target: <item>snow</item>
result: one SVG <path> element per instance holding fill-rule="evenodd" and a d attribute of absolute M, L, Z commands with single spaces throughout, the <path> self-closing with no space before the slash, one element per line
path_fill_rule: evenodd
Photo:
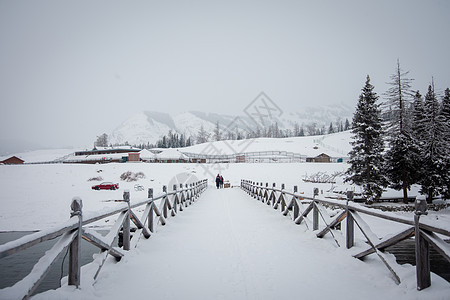
<path fill-rule="evenodd" d="M 450 291 L 450 284 L 432 273 L 432 287 L 420 292 L 416 290 L 415 269 L 410 265 L 396 266 L 396 271 L 402 280 L 401 285 L 396 285 L 387 269 L 376 256 L 370 256 L 363 262 L 350 256 L 348 250 L 336 246 L 327 235 L 324 239 L 318 239 L 302 225 L 296 226 L 288 217 L 282 217 L 281 213 L 250 197 L 238 188 L 216 190 L 211 187 L 194 204 L 170 220 L 165 227 L 158 226 L 156 234 L 147 240 L 143 239 L 117 264 L 111 259 L 107 261 L 95 283 L 92 278 L 102 255 L 93 263 L 83 268 L 81 289 L 77 290 L 66 285 L 59 289 L 39 294 L 32 299 L 120 299 L 144 295 L 157 299 L 290 299 L 302 297 L 309 299 L 323 299 L 328 298 L 345 299 L 446 299 Z M 395 264 L 393 255 L 385 255 L 390 264 Z"/>
<path fill-rule="evenodd" d="M 448 299 L 450 284 L 433 273 L 431 288 L 418 292 L 416 288 L 415 269 L 409 265 L 397 265 L 393 256 L 389 254 L 385 256 L 403 282 L 397 287 L 388 270 L 376 255 L 369 255 L 363 263 L 350 255 L 367 248 L 363 235 L 355 228 L 355 247 L 350 250 L 337 246 L 329 233 L 322 239 L 317 239 L 314 232 L 307 230 L 308 218 L 299 226 L 280 213 L 250 197 L 238 188 L 241 178 L 280 186 L 283 182 L 289 192 L 296 184 L 301 192 L 311 196 L 314 187 L 320 188 L 319 197 L 329 196 L 332 189 L 344 191 L 355 188 L 343 183 L 343 177 L 337 177 L 337 183 L 307 183 L 302 180 L 305 176 L 320 172 L 331 174 L 345 171 L 349 166 L 344 163 L 264 163 L 198 164 L 111 163 L 100 165 L 60 164 L 26 165 L 0 165 L 1 196 L 0 231 L 48 230 L 69 221 L 70 215 L 70 204 L 75 195 L 83 200 L 83 215 L 87 217 L 123 206 L 122 202 L 113 201 L 122 199 L 125 188 L 131 191 L 131 205 L 143 201 L 147 196 L 147 188 L 153 188 L 155 196 L 161 194 L 163 185 L 167 185 L 170 191 L 172 184 L 209 178 L 210 187 L 194 204 L 167 221 L 166 227 L 159 226 L 149 240 L 142 239 L 118 264 L 109 256 L 95 283 L 92 278 L 103 260 L 103 255 L 94 255 L 95 261 L 83 267 L 81 289 L 67 286 L 35 296 L 34 299 L 117 299 L 145 294 L 150 297 L 166 299 L 252 299 L 321 298 L 376 299 L 383 297 L 402 299 Z M 249 147 L 263 151 L 271 149 L 298 152 L 318 146 L 321 153 L 328 146 L 344 152 L 348 145 L 347 132 L 320 137 L 278 139 L 260 139 Z M 409 226 L 363 215 L 363 219 L 379 238 L 396 233 Z M 450 208 L 420 217 L 423 221 L 434 226 L 450 228 Z M 119 182 L 120 189 L 115 191 L 95 191 L 90 188 L 99 182 L 88 180 L 100 176 L 106 181 Z M 218 190 L 211 186 L 218 172 L 236 188 Z M 120 181 L 120 175 L 127 171 L 144 173 L 146 177 L 133 182 Z M 116 216 L 92 224 L 92 228 L 111 228 Z M 51 160 L 72 153 L 74 149 L 45 154 L 45 160 Z M 43 153 L 27 153 L 28 160 L 39 161 Z M 391 212 L 392 214 L 413 220 L 412 212 Z M 217 141 L 214 146 L 221 151 L 229 151 L 229 145 Z M 342 232 L 333 231 L 340 245 L 345 245 Z M 144 191 L 135 191 L 134 184 L 143 185 Z M 201 145 L 196 145 L 198 153 L 202 151 Z M 334 211 L 324 210 L 331 215 Z"/>
<path fill-rule="evenodd" d="M 244 152 L 282 151 L 291 152 L 309 157 L 315 157 L 323 153 L 333 157 L 346 157 L 351 148 L 350 142 L 351 133 L 347 131 L 338 133 L 321 136 L 310 136 L 302 137 L 280 138 L 276 139 L 270 138 L 258 138 L 249 140 L 227 141 L 222 141 L 200 144 L 184 148 L 179 151 L 194 153 L 229 155 Z M 216 149 L 216 153 L 208 153 L 208 149 Z"/>

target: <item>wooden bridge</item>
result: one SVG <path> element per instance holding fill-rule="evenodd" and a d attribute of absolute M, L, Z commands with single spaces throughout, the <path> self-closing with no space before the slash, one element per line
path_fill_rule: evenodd
<path fill-rule="evenodd" d="M 145 295 L 157 299 L 282 299 L 298 297 L 300 292 L 302 297 L 323 298 L 378 298 L 383 297 L 408 299 L 413 291 L 405 292 L 402 282 L 406 281 L 383 251 L 387 247 L 420 231 L 420 239 L 415 239 L 418 247 L 417 290 L 423 290 L 431 284 L 428 250 L 431 244 L 449 261 L 449 246 L 437 235 L 450 237 L 450 231 L 420 222 L 420 214 L 414 220 L 388 215 L 347 202 L 321 199 L 315 195 L 308 197 L 297 192 L 265 184 L 242 180 L 240 188 L 220 189 L 207 188 L 207 181 L 203 180 L 189 186 L 173 187 L 173 191 L 155 195 L 149 190 L 148 198 L 131 206 L 128 192 L 124 192 L 123 203 L 113 210 L 89 217 L 83 217 L 81 199 L 72 201 L 72 218 L 60 227 L 30 235 L 0 246 L 0 258 L 29 247 L 42 241 L 60 236 L 59 240 L 35 266 L 29 275 L 11 287 L 0 290 L 0 299 L 27 299 L 45 275 L 55 258 L 69 248 L 69 273 L 66 285 L 59 289 L 36 295 L 36 299 L 99 299 L 119 299 L 133 295 Z M 364 220 L 365 215 L 407 225 L 405 230 L 381 239 L 376 236 Z M 78 257 L 82 238 L 94 244 L 102 250 L 91 266 L 81 273 Z M 103 236 L 88 228 L 89 224 L 112 215 L 119 216 L 107 236 Z M 355 244 L 355 226 L 364 234 L 366 244 L 355 251 L 348 250 Z M 363 264 L 359 261 L 373 252 L 380 262 L 376 268 L 371 264 Z M 337 213 L 332 217 L 326 215 L 323 205 L 334 207 Z M 119 248 L 115 244 L 120 231 L 124 244 Z M 139 207 L 143 213 L 140 219 L 135 212 Z M 311 239 L 311 234 L 328 240 Z M 172 219 L 183 210 L 182 217 Z M 340 232 L 342 222 L 345 234 Z M 378 274 L 389 275 L 374 278 Z M 112 257 L 122 262 L 115 263 Z M 136 230 L 133 234 L 131 223 Z M 161 227 L 169 222 L 170 226 Z"/>

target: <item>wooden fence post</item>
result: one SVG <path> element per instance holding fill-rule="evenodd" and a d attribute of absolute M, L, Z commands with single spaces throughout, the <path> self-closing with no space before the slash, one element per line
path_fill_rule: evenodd
<path fill-rule="evenodd" d="M 175 216 L 177 212 L 177 207 L 178 197 L 177 190 L 177 186 L 175 183 L 173 186 L 173 190 L 176 192 L 173 197 L 172 213 L 170 214 L 173 216 Z"/>
<path fill-rule="evenodd" d="M 348 206 L 349 201 L 352 201 L 354 196 L 353 191 L 347 191 L 346 212 L 346 248 L 349 249 L 354 246 L 354 222 L 353 217 L 350 212 Z"/>
<path fill-rule="evenodd" d="M 148 228 L 153 234 L 154 230 L 153 213 L 153 207 L 151 207 L 148 214 Z M 153 188 L 149 188 L 148 191 L 148 198 L 151 199 L 153 198 Z M 153 199 L 152 202 L 150 205 L 154 206 Z"/>
<path fill-rule="evenodd" d="M 293 204 L 293 220 L 296 220 L 298 218 L 299 214 L 299 206 L 297 202 L 297 197 L 294 196 L 293 201 L 294 201 Z M 298 187 L 296 186 L 294 186 L 294 193 L 297 193 L 298 191 Z"/>
<path fill-rule="evenodd" d="M 163 201 L 163 216 L 166 220 L 167 219 L 168 213 L 167 196 L 167 195 L 163 198 L 164 203 Z M 167 186 L 165 184 L 163 187 L 163 192 L 167 194 Z"/>
<path fill-rule="evenodd" d="M 131 215 L 130 200 L 130 192 L 126 189 L 123 194 L 123 199 L 128 205 L 128 211 L 123 224 L 123 249 L 126 250 L 130 250 L 130 219 Z"/>
<path fill-rule="evenodd" d="M 284 212 L 286 207 L 285 197 L 284 188 L 285 190 L 285 186 L 284 182 L 281 186 L 282 191 L 280 196 L 281 200 L 281 211 Z M 286 213 L 287 215 L 287 210 Z"/>
<path fill-rule="evenodd" d="M 415 227 L 415 247 L 416 265 L 416 269 L 417 289 L 420 290 L 427 288 L 431 285 L 430 268 L 429 246 L 429 242 L 423 237 L 420 231 L 419 220 L 420 222 L 420 216 L 428 214 L 427 209 L 427 203 L 425 198 L 417 197 L 415 203 L 415 207 L 416 209 L 414 217 Z"/>
<path fill-rule="evenodd" d="M 78 216 L 79 221 L 78 226 L 78 231 L 77 235 L 71 243 L 69 249 L 70 254 L 69 255 L 69 262 L 68 285 L 75 285 L 77 289 L 80 285 L 81 265 L 81 249 L 82 227 L 82 200 L 76 196 L 72 201 L 71 206 L 71 217 Z"/>
<path fill-rule="evenodd" d="M 318 188 L 314 188 L 313 193 L 313 230 L 318 230 L 319 226 L 319 213 L 317 203 L 315 200 L 319 193 L 319 189 Z"/>

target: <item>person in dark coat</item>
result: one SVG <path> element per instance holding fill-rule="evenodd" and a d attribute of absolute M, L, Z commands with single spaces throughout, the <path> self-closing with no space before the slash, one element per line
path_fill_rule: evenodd
<path fill-rule="evenodd" d="M 216 181 L 215 179 L 216 183 L 216 186 L 218 190 L 220 186 L 220 177 L 219 173 L 216 177 Z"/>
<path fill-rule="evenodd" d="M 223 185 L 224 183 L 222 175 L 220 177 L 220 188 L 223 188 Z"/>

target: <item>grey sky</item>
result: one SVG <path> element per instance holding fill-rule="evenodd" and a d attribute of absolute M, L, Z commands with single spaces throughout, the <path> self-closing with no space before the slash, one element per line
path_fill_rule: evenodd
<path fill-rule="evenodd" d="M 220 1 L 0 1 L 0 140 L 13 138 L 53 146 L 79 146 L 91 144 L 97 135 L 110 131 L 131 115 L 143 110 L 184 112 L 190 110 L 237 114 L 263 90 L 283 111 L 300 111 L 304 105 L 325 104 L 343 102 L 354 107 L 367 74 L 371 76 L 376 92 L 382 94 L 399 58 L 403 69 L 411 71 L 410 76 L 415 79 L 413 87 L 424 93 L 433 75 L 438 91 L 450 86 L 450 17 L 450 1 Z"/>

